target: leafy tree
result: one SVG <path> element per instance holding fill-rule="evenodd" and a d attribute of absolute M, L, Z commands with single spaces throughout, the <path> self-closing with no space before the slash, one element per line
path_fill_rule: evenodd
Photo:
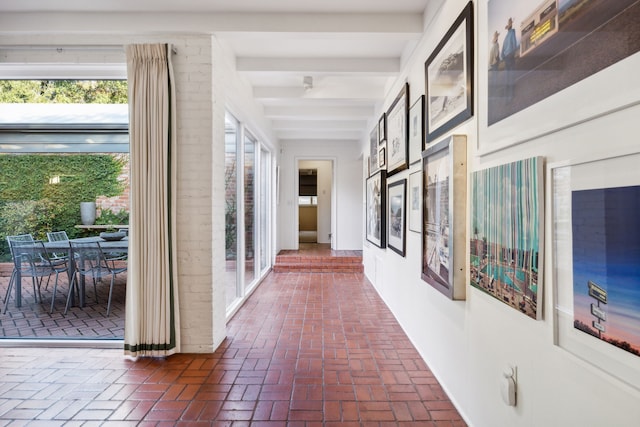
<path fill-rule="evenodd" d="M 0 103 L 58 103 L 124 104 L 128 103 L 128 86 L 126 80 L 100 80 L 96 81 L 76 80 L 0 80 Z"/>

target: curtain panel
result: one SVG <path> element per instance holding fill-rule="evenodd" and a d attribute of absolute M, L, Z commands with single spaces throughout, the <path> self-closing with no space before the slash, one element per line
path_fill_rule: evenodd
<path fill-rule="evenodd" d="M 180 352 L 175 229 L 176 160 L 175 155 L 175 93 L 171 60 L 171 47 L 166 44 L 137 44 L 125 46 L 129 92 L 130 173 L 131 177 L 128 281 L 126 299 L 125 339 L 124 344 L 125 355 L 136 357 L 141 356 L 160 357 Z"/>

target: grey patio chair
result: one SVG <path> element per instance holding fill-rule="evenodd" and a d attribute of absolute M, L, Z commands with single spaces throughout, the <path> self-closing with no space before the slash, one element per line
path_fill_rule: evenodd
<path fill-rule="evenodd" d="M 9 246 L 10 253 L 13 261 L 12 242 L 16 241 L 17 242 L 32 242 L 35 240 L 31 234 L 22 234 L 20 235 L 16 235 L 6 236 L 6 239 Z M 9 289 L 11 287 L 14 280 L 15 280 L 16 274 L 15 263 L 10 277 L 9 285 Z M 6 313 L 7 298 L 8 292 L 4 296 L 3 302 L 5 305 L 5 311 Z M 35 295 L 35 288 L 34 293 Z"/>
<path fill-rule="evenodd" d="M 3 313 L 6 313 L 12 288 L 17 281 L 18 272 L 21 277 L 31 277 L 33 285 L 34 295 L 35 301 L 38 302 L 38 297 L 42 303 L 41 284 L 44 277 L 50 277 L 55 274 L 55 280 L 50 309 L 51 314 L 53 311 L 58 283 L 59 274 L 68 270 L 68 264 L 57 264 L 52 263 L 43 242 L 38 240 L 32 241 L 10 241 L 11 252 L 14 263 L 14 273 L 7 289 L 5 297 L 5 304 Z"/>
<path fill-rule="evenodd" d="M 92 279 L 97 301 L 96 281 L 103 277 L 110 276 L 111 279 L 110 284 L 107 311 L 107 317 L 109 316 L 115 279 L 116 275 L 126 271 L 127 267 L 116 266 L 116 262 L 120 259 L 106 256 L 99 242 L 76 242 L 72 241 L 70 242 L 74 259 L 76 274 L 73 276 L 67 301 L 67 305 L 64 313 L 67 313 L 71 300 L 73 289 L 78 286 L 79 279 L 75 276 L 80 276 Z"/>
<path fill-rule="evenodd" d="M 59 242 L 64 241 L 68 242 L 69 240 L 68 236 L 66 231 L 56 231 L 52 232 L 47 232 L 47 237 L 49 242 Z M 68 261 L 68 252 L 56 253 L 55 252 L 50 254 L 50 257 L 53 262 L 60 261 Z"/>

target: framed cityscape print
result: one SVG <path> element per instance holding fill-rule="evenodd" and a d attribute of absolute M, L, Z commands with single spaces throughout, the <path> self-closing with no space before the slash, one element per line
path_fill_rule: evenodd
<path fill-rule="evenodd" d="M 370 137 L 370 152 L 369 157 L 370 161 L 369 168 L 369 176 L 378 171 L 380 167 L 379 166 L 379 161 L 378 156 L 379 152 L 378 143 L 379 145 L 378 136 L 378 128 L 376 125 L 372 131 L 371 130 Z"/>
<path fill-rule="evenodd" d="M 381 248 L 386 248 L 386 174 L 383 169 L 370 176 L 366 181 L 366 201 L 365 205 L 366 213 L 366 237 L 368 241 Z"/>
<path fill-rule="evenodd" d="M 425 98 L 422 94 L 415 103 L 409 108 L 409 164 L 413 164 L 420 161 L 422 159 L 421 155 L 424 148 L 425 135 L 424 134 L 424 106 Z"/>
<path fill-rule="evenodd" d="M 387 172 L 389 176 L 407 168 L 408 166 L 408 114 L 409 84 L 405 83 L 390 107 L 386 114 L 387 148 Z"/>
<path fill-rule="evenodd" d="M 420 233 L 421 232 L 422 208 L 422 172 L 420 170 L 410 174 L 409 179 L 409 188 L 408 192 L 409 196 L 408 204 L 409 224 L 409 230 Z"/>
<path fill-rule="evenodd" d="M 601 159 L 549 165 L 550 186 L 552 194 L 554 307 L 555 335 L 556 344 L 598 368 L 640 390 L 640 222 L 637 217 L 640 207 L 640 174 L 637 167 L 640 161 L 640 152 Z"/>
<path fill-rule="evenodd" d="M 540 156 L 527 159 L 474 172 L 471 176 L 470 280 L 472 286 L 492 296 L 501 302 L 534 319 L 541 319 L 542 311 L 542 272 L 544 224 L 543 175 L 543 160 Z"/>
<path fill-rule="evenodd" d="M 466 298 L 466 214 L 467 174 L 466 135 L 453 135 L 428 147 L 423 153 L 422 176 L 423 200 L 422 217 L 422 279 L 427 283 L 451 299 L 462 300 Z"/>
<path fill-rule="evenodd" d="M 469 2 L 442 39 L 425 63 L 426 112 L 425 117 L 427 143 L 431 142 L 462 123 L 473 115 L 473 21 L 473 3 Z"/>
<path fill-rule="evenodd" d="M 388 195 L 387 199 L 388 203 L 387 221 L 388 225 L 388 235 L 387 246 L 401 256 L 405 257 L 406 239 L 406 178 L 398 181 L 388 184 Z"/>
<path fill-rule="evenodd" d="M 611 2 L 570 0 L 484 0 L 478 2 L 478 83 L 478 99 L 482 100 L 485 108 L 479 108 L 479 131 L 478 146 L 481 156 L 512 145 L 528 141 L 537 136 L 568 127 L 636 103 L 640 96 L 640 85 L 628 85 L 635 79 L 640 63 L 640 35 L 637 30 L 640 19 L 640 0 L 619 0 Z"/>

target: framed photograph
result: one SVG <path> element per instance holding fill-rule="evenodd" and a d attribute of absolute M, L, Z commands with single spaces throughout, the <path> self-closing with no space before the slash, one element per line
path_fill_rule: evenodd
<path fill-rule="evenodd" d="M 408 189 L 409 197 L 408 203 L 409 223 L 409 230 L 415 232 L 421 233 L 422 207 L 422 171 L 416 171 L 418 172 L 411 173 L 409 177 L 409 191 Z"/>
<path fill-rule="evenodd" d="M 383 113 L 378 123 L 378 140 L 381 145 L 384 141 L 386 141 L 387 136 L 386 121 L 386 113 Z"/>
<path fill-rule="evenodd" d="M 553 257 L 555 344 L 640 391 L 640 223 L 638 219 L 640 208 L 640 175 L 637 168 L 640 161 L 640 152 L 601 159 L 549 165 L 550 189 L 552 195 Z"/>
<path fill-rule="evenodd" d="M 388 211 L 387 215 L 388 221 L 388 235 L 387 246 L 400 255 L 405 257 L 406 239 L 406 179 L 404 179 L 388 184 Z"/>
<path fill-rule="evenodd" d="M 389 176 L 402 170 L 408 168 L 408 116 L 409 84 L 405 83 L 386 113 L 387 141 L 388 158 L 387 161 L 387 172 Z"/>
<path fill-rule="evenodd" d="M 425 148 L 424 143 L 425 139 L 424 126 L 424 117 L 423 115 L 425 98 L 422 94 L 415 103 L 409 108 L 409 164 L 413 164 L 420 161 L 422 158 L 422 152 Z"/>
<path fill-rule="evenodd" d="M 544 234 L 543 157 L 534 157 L 474 172 L 471 176 L 471 195 L 470 280 L 472 286 L 492 296 L 501 302 L 534 319 L 542 319 L 543 239 Z"/>
<path fill-rule="evenodd" d="M 487 0 L 478 2 L 478 34 L 479 39 L 478 96 L 487 108 L 479 108 L 479 154 L 484 155 L 509 146 L 528 141 L 537 136 L 571 126 L 636 103 L 640 96 L 640 85 L 629 85 L 637 76 L 637 70 L 640 66 L 640 35 L 637 30 L 637 24 L 640 20 L 640 2 L 636 0 L 621 0 L 613 2 L 566 0 L 548 0 L 533 2 L 526 0 Z"/>
<path fill-rule="evenodd" d="M 370 161 L 370 171 L 368 177 L 379 170 L 379 162 L 378 155 L 379 151 L 378 144 L 379 146 L 378 135 L 378 128 L 376 125 L 372 131 L 371 130 L 370 137 L 370 157 L 369 155 Z"/>
<path fill-rule="evenodd" d="M 466 272 L 465 268 L 466 250 L 466 212 L 467 172 L 466 135 L 453 135 L 427 148 L 423 154 L 422 177 L 423 199 L 422 220 L 422 279 L 452 300 L 462 300 L 466 299 Z"/>
<path fill-rule="evenodd" d="M 384 146 L 379 149 L 378 157 L 379 165 L 379 169 L 386 169 L 386 149 Z"/>
<path fill-rule="evenodd" d="M 381 248 L 386 248 L 386 174 L 383 169 L 370 176 L 366 181 L 366 237 L 368 241 Z"/>
<path fill-rule="evenodd" d="M 425 83 L 427 104 L 428 108 L 425 119 L 426 129 L 426 143 L 431 142 L 473 116 L 473 72 L 474 68 L 473 59 L 473 3 L 469 2 L 427 60 L 425 64 Z"/>

